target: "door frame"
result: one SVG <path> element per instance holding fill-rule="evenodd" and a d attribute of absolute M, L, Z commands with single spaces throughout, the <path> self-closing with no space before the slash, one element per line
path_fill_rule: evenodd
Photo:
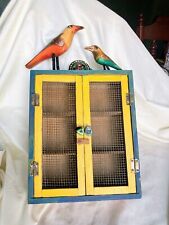
<path fill-rule="evenodd" d="M 78 76 L 68 75 L 63 74 L 63 78 L 62 76 L 53 76 L 47 75 L 43 74 L 45 75 L 35 77 L 35 93 L 38 94 L 39 98 L 39 105 L 35 106 L 34 123 L 34 159 L 36 163 L 37 161 L 39 168 L 39 174 L 36 176 L 34 176 L 34 197 L 42 197 L 65 196 L 74 196 L 85 195 L 85 182 L 84 159 L 84 146 L 80 144 L 77 144 L 77 164 L 78 184 L 78 188 L 72 188 L 42 189 L 42 175 L 43 177 L 42 170 L 42 109 L 43 105 L 42 98 L 43 91 L 42 90 L 43 82 L 50 82 L 75 83 L 76 85 L 76 121 L 77 127 L 81 125 L 82 127 L 83 125 L 83 116 L 82 93 L 82 77 Z M 81 136 L 78 134 L 75 135 L 77 139 Z"/>
<path fill-rule="evenodd" d="M 92 136 L 90 139 L 90 144 L 86 144 L 85 147 L 85 157 L 86 179 L 86 194 L 89 195 L 113 194 L 119 194 L 136 193 L 136 182 L 135 173 L 132 171 L 131 166 L 131 159 L 134 159 L 133 140 L 131 122 L 131 118 L 130 105 L 127 104 L 126 100 L 126 96 L 129 92 L 128 82 L 128 78 L 127 75 L 122 75 L 120 74 L 116 76 L 112 76 L 106 75 L 99 74 L 95 75 L 83 76 L 83 93 L 84 115 L 84 126 L 93 126 L 91 125 L 90 102 L 90 82 L 121 82 L 122 103 L 124 131 L 124 137 L 125 141 L 127 169 L 128 185 L 126 186 L 103 187 L 94 187 L 93 180 L 93 165 L 92 160 L 93 162 L 92 155 Z"/>

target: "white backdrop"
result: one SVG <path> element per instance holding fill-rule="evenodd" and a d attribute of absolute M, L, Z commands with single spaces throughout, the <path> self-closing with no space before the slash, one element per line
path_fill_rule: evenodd
<path fill-rule="evenodd" d="M 116 14 L 95 0 L 47 0 L 29 0 L 25 1 L 19 0 L 11 0 L 0 20 L 0 70 L 0 149 L 3 149 L 0 156 L 0 225 L 19 225 L 72 224 L 99 224 L 103 225 L 140 224 L 167 225 L 168 223 L 169 169 L 168 161 L 169 157 L 169 78 L 156 63 L 126 22 Z M 28 123 L 29 71 L 23 66 L 54 37 L 58 35 L 69 24 L 83 25 L 85 29 L 77 33 L 68 52 L 60 57 L 60 69 L 68 69 L 68 65 L 74 60 L 79 59 L 86 61 L 94 70 L 103 68 L 95 63 L 91 54 L 83 49 L 86 45 L 97 44 L 121 67 L 126 70 L 133 70 L 136 102 L 137 122 L 139 137 L 139 143 L 141 167 L 143 196 L 141 200 L 110 201 L 96 202 L 35 205 L 27 205 L 27 169 L 28 147 Z M 34 68 L 36 69 L 51 69 L 51 61 L 47 60 Z"/>

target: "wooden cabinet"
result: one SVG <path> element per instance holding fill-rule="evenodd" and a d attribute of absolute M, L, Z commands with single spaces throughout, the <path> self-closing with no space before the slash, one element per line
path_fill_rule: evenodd
<path fill-rule="evenodd" d="M 132 74 L 131 71 L 57 71 L 31 71 L 30 106 L 30 139 L 29 162 L 29 202 L 34 203 L 72 201 L 82 201 L 114 199 L 123 198 L 140 198 L 140 180 L 136 126 L 133 90 Z"/>

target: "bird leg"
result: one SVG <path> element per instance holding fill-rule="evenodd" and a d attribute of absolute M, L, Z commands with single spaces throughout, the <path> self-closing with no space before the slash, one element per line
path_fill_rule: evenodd
<path fill-rule="evenodd" d="M 107 65 L 106 68 L 107 70 L 111 70 L 110 69 Z"/>
<path fill-rule="evenodd" d="M 59 58 L 60 57 L 56 56 L 56 69 L 59 70 L 60 70 L 59 65 Z"/>
<path fill-rule="evenodd" d="M 103 69 L 106 70 L 110 70 L 110 68 L 108 66 L 104 65 L 103 64 Z"/>
<path fill-rule="evenodd" d="M 52 69 L 55 70 L 56 68 L 56 64 L 55 60 L 56 60 L 55 54 L 52 54 Z"/>
<path fill-rule="evenodd" d="M 59 57 L 57 56 L 53 53 L 52 56 L 52 69 L 54 70 L 58 69 L 56 70 L 60 70 L 59 65 Z"/>

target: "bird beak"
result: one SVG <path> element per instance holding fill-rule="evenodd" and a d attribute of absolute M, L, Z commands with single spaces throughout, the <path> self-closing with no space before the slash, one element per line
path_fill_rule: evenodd
<path fill-rule="evenodd" d="M 92 50 L 93 50 L 91 46 L 87 46 L 89 47 L 85 47 L 84 49 L 92 52 Z"/>
<path fill-rule="evenodd" d="M 84 27 L 82 26 L 74 25 L 73 28 L 74 33 L 75 33 L 80 30 L 84 29 Z"/>

